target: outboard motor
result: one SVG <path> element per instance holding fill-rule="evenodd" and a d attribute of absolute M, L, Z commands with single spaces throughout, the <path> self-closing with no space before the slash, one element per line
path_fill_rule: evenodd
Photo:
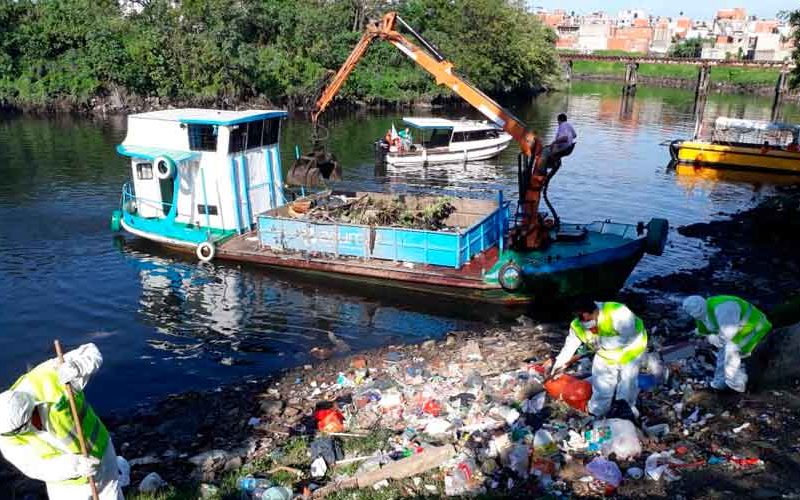
<path fill-rule="evenodd" d="M 389 151 L 390 144 L 383 138 L 381 138 L 374 142 L 374 148 L 375 162 L 376 166 L 380 166 L 384 165 L 386 160 L 386 156 Z"/>

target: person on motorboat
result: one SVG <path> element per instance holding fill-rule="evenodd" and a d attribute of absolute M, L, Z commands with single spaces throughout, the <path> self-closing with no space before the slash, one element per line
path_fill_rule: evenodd
<path fill-rule="evenodd" d="M 719 390 L 730 389 L 737 392 L 744 392 L 748 379 L 745 364 L 741 361 L 750 355 L 772 329 L 772 325 L 763 312 L 748 302 L 738 297 L 726 295 L 714 296 L 707 298 L 695 295 L 687 297 L 683 302 L 682 309 L 696 321 L 696 334 L 704 337 L 714 346 L 718 348 L 715 374 L 710 384 L 712 388 Z"/>
<path fill-rule="evenodd" d="M 567 364 L 576 352 L 582 345 L 594 354 L 592 366 L 592 395 L 587 406 L 589 413 L 597 417 L 605 416 L 610 410 L 615 399 L 626 401 L 636 416 L 635 405 L 639 391 L 638 380 L 640 365 L 647 347 L 647 334 L 642 321 L 624 304 L 613 302 L 595 302 L 588 300 L 582 300 L 577 303 L 574 311 L 577 316 L 570 325 L 570 330 L 563 347 L 552 366 L 550 373 L 555 373 Z"/>

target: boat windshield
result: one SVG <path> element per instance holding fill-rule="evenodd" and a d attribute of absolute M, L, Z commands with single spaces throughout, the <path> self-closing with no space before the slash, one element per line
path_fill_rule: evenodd
<path fill-rule="evenodd" d="M 427 148 L 445 147 L 449 145 L 452 133 L 452 128 L 442 128 L 440 129 L 430 129 L 430 134 L 427 138 L 423 139 L 423 145 Z M 425 131 L 425 135 L 427 135 L 427 131 Z"/>

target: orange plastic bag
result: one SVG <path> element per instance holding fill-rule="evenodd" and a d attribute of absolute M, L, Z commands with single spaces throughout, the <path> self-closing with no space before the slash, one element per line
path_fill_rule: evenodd
<path fill-rule="evenodd" d="M 549 396 L 555 399 L 562 400 L 571 407 L 583 412 L 587 412 L 587 404 L 592 395 L 592 390 L 591 383 L 565 374 L 563 374 L 545 382 L 544 387 Z"/>
<path fill-rule="evenodd" d="M 334 408 L 328 409 L 320 409 L 316 411 L 314 415 L 317 423 L 317 427 L 319 431 L 328 433 L 339 432 L 344 432 L 344 416 L 338 409 Z"/>

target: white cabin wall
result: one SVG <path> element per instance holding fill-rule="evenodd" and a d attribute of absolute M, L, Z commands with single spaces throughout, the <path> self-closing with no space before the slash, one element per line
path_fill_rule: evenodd
<path fill-rule="evenodd" d="M 180 122 L 155 119 L 141 118 L 130 116 L 128 122 L 128 131 L 123 144 L 141 146 L 156 147 L 181 151 L 189 151 L 188 133 L 186 128 L 182 128 Z"/>
<path fill-rule="evenodd" d="M 137 199 L 137 214 L 143 217 L 164 217 L 159 179 L 156 176 L 155 167 L 151 161 L 143 159 L 134 158 L 131 162 L 132 176 L 135 195 Z M 153 174 L 151 179 L 139 179 L 136 164 L 147 163 L 151 164 L 151 170 Z"/>

